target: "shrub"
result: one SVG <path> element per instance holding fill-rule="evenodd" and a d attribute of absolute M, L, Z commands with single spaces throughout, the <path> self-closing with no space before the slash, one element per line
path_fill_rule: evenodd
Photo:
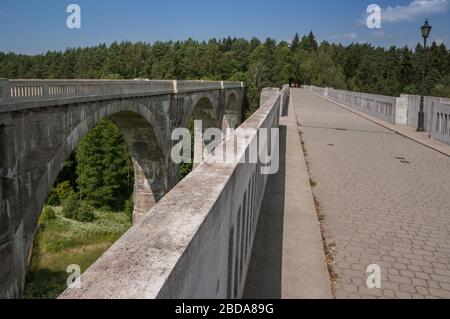
<path fill-rule="evenodd" d="M 79 200 L 77 194 L 73 193 L 75 194 L 70 195 L 66 201 L 62 212 L 63 212 L 64 217 L 81 222 L 91 222 L 95 220 L 95 216 L 93 208 L 85 201 Z"/>
<path fill-rule="evenodd" d="M 55 211 L 51 208 L 47 206 L 42 210 L 41 217 L 40 216 L 41 221 L 45 223 L 46 222 L 57 219 L 56 218 L 56 214 Z"/>
<path fill-rule="evenodd" d="M 132 196 L 125 202 L 124 213 L 131 218 L 129 219 L 131 220 L 133 219 L 134 205 L 133 196 Z"/>
<path fill-rule="evenodd" d="M 67 199 L 64 204 L 64 206 L 62 212 L 63 216 L 70 219 L 75 219 L 80 205 L 80 202 L 78 198 L 77 194 L 73 193 Z"/>
<path fill-rule="evenodd" d="M 61 202 L 62 202 L 66 201 L 69 197 L 75 193 L 70 183 L 70 181 L 64 181 L 56 186 L 55 191 Z"/>
<path fill-rule="evenodd" d="M 75 193 L 70 183 L 70 181 L 64 181 L 56 186 L 51 192 L 49 195 L 48 200 L 48 204 L 54 206 L 60 205 L 66 201 L 69 197 Z"/>
<path fill-rule="evenodd" d="M 53 206 L 57 206 L 61 204 L 61 202 L 58 196 L 54 190 L 52 190 L 49 194 L 47 202 L 47 204 Z"/>
<path fill-rule="evenodd" d="M 95 216 L 93 208 L 86 202 L 85 201 L 81 201 L 78 211 L 74 219 L 80 222 L 92 222 L 95 220 Z"/>

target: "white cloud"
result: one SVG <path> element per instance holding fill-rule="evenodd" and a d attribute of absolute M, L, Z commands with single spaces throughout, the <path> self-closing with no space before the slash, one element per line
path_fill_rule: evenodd
<path fill-rule="evenodd" d="M 394 34 L 386 33 L 383 31 L 377 31 L 373 32 L 369 35 L 373 38 L 391 38 L 395 37 L 392 35 Z"/>
<path fill-rule="evenodd" d="M 332 39 L 355 39 L 359 36 L 356 33 L 352 32 L 350 33 L 340 34 L 331 36 Z"/>
<path fill-rule="evenodd" d="M 425 18 L 427 14 L 428 15 L 436 13 L 444 13 L 448 10 L 449 6 L 449 0 L 414 0 L 407 6 L 402 6 L 388 7 L 382 10 L 381 14 L 381 18 L 383 22 L 392 22 L 409 21 L 413 21 L 419 17 Z"/>

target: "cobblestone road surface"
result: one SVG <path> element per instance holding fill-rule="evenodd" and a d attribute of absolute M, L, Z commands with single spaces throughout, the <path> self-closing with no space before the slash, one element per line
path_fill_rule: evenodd
<path fill-rule="evenodd" d="M 336 244 L 335 267 L 339 279 L 336 291 L 336 298 L 450 298 L 450 158 L 404 137 L 393 133 L 353 113 L 302 90 L 293 90 L 293 95 L 297 116 L 302 128 L 312 179 L 317 183 L 314 192 L 326 217 L 325 232 L 328 241 Z M 366 283 L 369 274 L 365 271 L 370 264 L 378 264 L 381 268 L 382 289 L 368 289 Z"/>

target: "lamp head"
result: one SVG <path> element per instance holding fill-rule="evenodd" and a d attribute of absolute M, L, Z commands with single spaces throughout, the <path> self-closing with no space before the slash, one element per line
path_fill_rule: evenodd
<path fill-rule="evenodd" d="M 427 38 L 429 37 L 432 29 L 432 27 L 429 23 L 428 19 L 426 19 L 424 24 L 421 28 L 422 33 L 422 37 L 426 39 Z"/>

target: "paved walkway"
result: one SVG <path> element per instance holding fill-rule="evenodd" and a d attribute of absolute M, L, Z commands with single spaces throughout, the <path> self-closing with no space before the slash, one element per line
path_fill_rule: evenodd
<path fill-rule="evenodd" d="M 336 298 L 365 298 L 376 297 L 399 298 L 450 298 L 450 157 L 397 134 L 339 106 L 302 90 L 293 90 L 292 95 L 297 116 L 302 128 L 312 178 L 317 184 L 314 191 L 325 217 L 325 228 L 327 241 L 336 244 L 335 269 L 339 279 L 336 291 Z M 368 289 L 366 283 L 368 276 L 367 267 L 375 263 L 381 267 L 382 289 Z"/>
<path fill-rule="evenodd" d="M 270 176 L 258 224 L 246 286 L 244 298 L 251 299 L 283 299 L 332 298 L 330 280 L 325 261 L 322 240 L 305 160 L 303 156 L 297 122 L 291 99 L 289 111 L 280 121 L 280 169 L 277 175 Z"/>

